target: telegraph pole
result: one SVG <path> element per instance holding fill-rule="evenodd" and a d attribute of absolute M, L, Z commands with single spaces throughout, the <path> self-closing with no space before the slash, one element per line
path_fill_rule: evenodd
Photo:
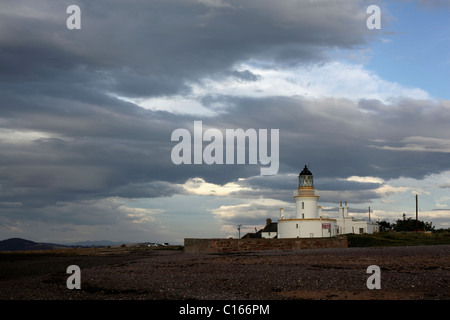
<path fill-rule="evenodd" d="M 416 194 L 416 232 L 418 232 L 418 194 Z"/>
<path fill-rule="evenodd" d="M 239 236 L 238 236 L 240 240 L 240 230 L 242 225 L 240 223 L 238 226 L 238 232 Z"/>

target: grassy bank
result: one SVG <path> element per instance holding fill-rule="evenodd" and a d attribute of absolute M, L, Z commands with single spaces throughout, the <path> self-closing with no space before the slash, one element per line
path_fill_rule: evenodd
<path fill-rule="evenodd" d="M 412 232 L 379 232 L 381 233 L 369 234 L 355 234 L 347 235 L 349 243 L 349 247 L 365 247 L 388 246 L 406 246 L 427 245 L 450 244 L 450 232 L 445 232 L 428 234 Z"/>

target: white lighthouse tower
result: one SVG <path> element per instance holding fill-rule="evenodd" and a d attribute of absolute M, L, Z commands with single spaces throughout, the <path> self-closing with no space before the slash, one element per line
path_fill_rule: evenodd
<path fill-rule="evenodd" d="M 277 223 L 277 238 L 308 238 L 331 237 L 343 234 L 354 233 L 371 233 L 379 231 L 376 223 L 362 219 L 357 219 L 349 215 L 346 201 L 344 207 L 341 202 L 339 209 L 339 214 L 337 218 L 331 218 L 323 215 L 322 207 L 318 205 L 319 193 L 314 187 L 314 177 L 306 165 L 300 173 L 298 186 L 293 195 L 296 202 L 296 209 L 295 214 L 290 217 L 286 217 L 283 207 L 280 210 L 280 218 Z"/>
<path fill-rule="evenodd" d="M 304 168 L 299 175 L 299 182 L 298 189 L 294 191 L 294 198 L 296 202 L 296 215 L 297 219 L 315 219 L 319 218 L 318 213 L 318 204 L 317 206 L 319 196 L 317 191 L 314 189 L 313 176 L 305 164 Z"/>
<path fill-rule="evenodd" d="M 306 165 L 299 175 L 299 182 L 297 190 L 294 191 L 294 198 L 296 202 L 296 211 L 295 218 L 285 219 L 284 214 L 278 222 L 278 238 L 293 238 L 330 237 L 336 235 L 336 219 L 324 218 L 319 215 L 319 211 L 322 207 L 318 207 L 318 202 L 319 196 L 318 192 L 314 187 L 314 181 L 313 176 Z"/>

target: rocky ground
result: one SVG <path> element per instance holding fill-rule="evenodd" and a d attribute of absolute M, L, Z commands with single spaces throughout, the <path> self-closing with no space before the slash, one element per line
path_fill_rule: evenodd
<path fill-rule="evenodd" d="M 429 246 L 328 249 L 313 249 L 293 251 L 274 251 L 221 254 L 187 254 L 180 251 L 142 250 L 118 254 L 88 255 L 60 255 L 36 253 L 20 254 L 0 254 L 0 299 L 5 300 L 44 300 L 93 299 L 97 300 L 124 299 L 176 300 L 185 299 L 216 300 L 240 299 L 263 300 L 309 299 L 346 300 L 386 299 L 391 300 L 450 300 L 450 245 Z M 81 290 L 68 290 L 66 268 L 73 263 L 81 268 Z M 369 265 L 378 265 L 381 271 L 381 289 L 368 290 L 366 282 L 371 275 L 366 272 Z"/>

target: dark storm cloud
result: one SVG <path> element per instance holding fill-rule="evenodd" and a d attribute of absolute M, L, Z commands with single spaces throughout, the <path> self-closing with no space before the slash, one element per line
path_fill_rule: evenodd
<path fill-rule="evenodd" d="M 33 139 L 25 142 L 4 140 L 0 141 L 3 152 L 0 161 L 0 183 L 4 203 L 22 203 L 18 210 L 25 210 L 65 201 L 119 196 L 128 198 L 168 196 L 184 192 L 178 185 L 193 177 L 200 177 L 209 182 L 220 184 L 250 177 L 243 185 L 254 190 L 240 192 L 234 196 L 245 197 L 266 196 L 290 202 L 292 196 L 284 191 L 296 189 L 298 171 L 308 162 L 317 179 L 315 185 L 326 193 L 321 193 L 321 200 L 335 202 L 343 199 L 333 190 L 352 191 L 354 203 L 380 197 L 373 191 L 380 185 L 334 180 L 354 175 L 380 177 L 387 180 L 403 176 L 417 178 L 449 169 L 448 152 L 402 149 L 408 137 L 420 135 L 438 137 L 443 141 L 450 138 L 438 124 L 450 120 L 444 104 L 428 101 L 401 101 L 394 105 L 386 105 L 377 101 L 358 103 L 343 99 L 308 100 L 297 98 L 233 99 L 235 107 L 220 115 L 202 119 L 205 125 L 223 130 L 227 128 L 280 128 L 280 176 L 259 177 L 259 166 L 243 165 L 174 165 L 169 157 L 175 142 L 170 141 L 171 132 L 177 128 L 191 128 L 196 117 L 144 110 L 131 104 L 105 97 L 101 105 L 91 104 L 57 108 L 56 102 L 47 98 L 45 106 L 28 112 L 10 110 L 6 128 L 14 131 L 13 122 L 30 130 L 45 131 L 56 136 Z M 416 144 L 426 140 L 415 139 Z"/>
<path fill-rule="evenodd" d="M 381 186 L 381 183 L 366 183 L 354 181 L 340 180 L 325 178 L 319 178 L 315 180 L 315 186 L 321 190 L 333 190 L 331 191 L 340 190 L 350 191 L 355 190 L 370 190 L 375 189 Z"/>
<path fill-rule="evenodd" d="M 61 1 L 57 3 L 44 1 L 18 1 L 9 4 L 0 12 L 1 28 L 5 31 L 0 38 L 0 59 L 3 80 L 42 81 L 59 80 L 68 85 L 73 83 L 72 72 L 85 78 L 87 86 L 95 83 L 97 90 L 106 90 L 123 95 L 137 97 L 170 94 L 188 89 L 186 81 L 195 81 L 205 75 L 227 70 L 237 62 L 258 58 L 273 59 L 284 62 L 302 62 L 326 59 L 326 50 L 336 47 L 351 49 L 363 45 L 370 34 L 364 26 L 366 16 L 363 5 L 364 1 L 328 1 L 324 2 L 300 1 L 224 1 L 227 5 L 212 5 L 215 1 L 176 0 L 128 1 L 117 1 Z M 72 4 L 79 5 L 82 13 L 81 30 L 67 30 L 65 9 Z"/>
<path fill-rule="evenodd" d="M 234 101 L 235 108 L 229 113 L 221 115 L 218 119 L 204 120 L 208 125 L 215 126 L 218 120 L 224 128 L 280 128 L 280 173 L 290 173 L 297 172 L 306 164 L 310 163 L 318 177 L 345 178 L 352 176 L 374 176 L 388 180 L 403 176 L 421 178 L 432 173 L 436 173 L 449 169 L 449 153 L 445 143 L 450 141 L 450 136 L 445 124 L 450 119 L 450 114 L 446 101 L 421 101 L 405 99 L 389 104 L 378 101 L 367 101 L 355 102 L 344 99 L 312 99 L 277 97 L 259 99 L 241 99 Z M 439 141 L 429 150 L 429 137 Z"/>
<path fill-rule="evenodd" d="M 232 65 L 252 59 L 264 59 L 284 64 L 326 61 L 328 50 L 334 48 L 352 49 L 364 46 L 369 35 L 365 23 L 364 1 L 157 1 L 11 1 L 0 8 L 0 120 L 0 184 L 2 213 L 17 217 L 29 217 L 37 207 L 40 220 L 94 206 L 93 200 L 111 197 L 160 197 L 186 192 L 178 185 L 195 176 L 219 184 L 259 175 L 259 166 L 241 165 L 173 165 L 169 155 L 175 143 L 170 141 L 171 132 L 178 128 L 192 128 L 193 120 L 203 120 L 206 125 L 220 129 L 253 128 L 280 129 L 280 174 L 297 174 L 306 163 L 311 163 L 316 177 L 345 178 L 352 175 L 381 177 L 387 179 L 403 176 L 419 177 L 450 168 L 448 154 L 435 148 L 432 152 L 414 151 L 410 147 L 425 148 L 423 139 L 407 140 L 417 136 L 438 138 L 440 142 L 450 139 L 446 125 L 450 119 L 448 108 L 440 102 L 403 100 L 391 105 L 369 100 L 358 103 L 342 99 L 326 99 L 310 100 L 299 98 L 273 97 L 259 99 L 228 97 L 202 97 L 205 105 L 221 102 L 230 107 L 217 116 L 209 117 L 178 115 L 161 111 L 150 111 L 118 99 L 113 96 L 142 97 L 188 93 L 191 84 L 205 77 L 233 77 L 242 81 L 255 81 L 259 77 L 249 71 L 233 71 Z M 274 177 L 248 179 L 245 185 L 267 196 L 284 199 L 284 190 L 294 189 L 297 183 L 295 175 L 291 182 Z M 80 5 L 82 12 L 82 30 L 67 30 L 65 9 L 71 4 Z M 375 186 L 343 182 L 341 186 L 352 190 L 358 186 L 365 190 Z M 247 191 L 235 196 L 255 196 L 255 192 Z M 55 209 L 61 201 L 65 203 L 64 210 Z M 324 183 L 331 191 L 340 187 Z M 377 197 L 372 192 L 361 197 Z"/>
<path fill-rule="evenodd" d="M 136 1 L 116 1 L 17 1 L 4 4 L 0 10 L 0 28 L 4 31 L 0 36 L 0 83 L 2 91 L 2 106 L 0 115 L 7 120 L 1 125 L 18 129 L 47 131 L 70 136 L 110 136 L 135 133 L 136 138 L 145 136 L 144 119 L 155 117 L 134 106 L 118 102 L 104 95 L 109 93 L 131 97 L 155 96 L 189 92 L 189 83 L 199 81 L 203 76 L 232 77 L 246 81 L 258 79 L 252 72 L 231 70 L 232 65 L 250 59 L 276 59 L 279 63 L 292 62 L 319 61 L 325 59 L 327 50 L 334 47 L 349 48 L 364 45 L 369 34 L 364 26 L 365 12 L 361 1 L 332 1 L 322 2 L 300 1 L 224 1 L 166 0 Z M 65 9 L 72 4 L 80 5 L 82 14 L 82 30 L 67 30 Z M 118 117 L 124 117 L 133 122 L 133 127 L 121 127 Z M 102 125 L 97 125 L 102 117 Z"/>
<path fill-rule="evenodd" d="M 376 193 L 370 191 L 380 186 L 376 183 L 364 183 L 334 180 L 354 175 L 380 177 L 387 180 L 403 176 L 416 178 L 450 169 L 447 152 L 402 149 L 404 139 L 419 134 L 450 140 L 448 136 L 436 123 L 449 121 L 444 105 L 429 101 L 414 104 L 411 100 L 408 105 L 412 110 L 394 105 L 387 106 L 376 102 L 378 114 L 367 113 L 367 101 L 362 111 L 359 104 L 346 100 L 319 100 L 313 101 L 296 98 L 269 98 L 265 99 L 239 99 L 234 101 L 236 106 L 227 113 L 203 119 L 204 124 L 224 131 L 227 128 L 280 128 L 280 176 L 259 177 L 259 166 L 245 165 L 174 165 L 170 158 L 170 151 L 176 143 L 170 141 L 171 132 L 177 128 L 192 128 L 193 122 L 199 118 L 192 116 L 179 116 L 164 112 L 155 112 L 141 109 L 113 99 L 105 106 L 94 105 L 82 112 L 76 108 L 50 112 L 52 121 L 46 126 L 47 130 L 58 137 L 40 138 L 24 142 L 1 141 L 2 152 L 0 174 L 0 184 L 5 191 L 2 200 L 11 203 L 21 202 L 23 207 L 40 206 L 65 200 L 114 196 L 130 197 L 152 197 L 184 192 L 175 183 L 183 183 L 191 177 L 201 177 L 207 181 L 222 184 L 242 178 L 253 177 L 241 183 L 255 190 L 242 192 L 237 195 L 251 197 L 265 195 L 288 201 L 291 197 L 283 191 L 296 189 L 298 171 L 308 162 L 317 179 L 316 184 L 319 189 L 329 191 L 339 190 L 358 191 L 365 200 L 371 197 L 377 198 Z M 25 114 L 17 119 L 18 123 L 28 123 L 33 130 L 44 130 L 45 116 L 36 111 L 33 116 Z"/>

